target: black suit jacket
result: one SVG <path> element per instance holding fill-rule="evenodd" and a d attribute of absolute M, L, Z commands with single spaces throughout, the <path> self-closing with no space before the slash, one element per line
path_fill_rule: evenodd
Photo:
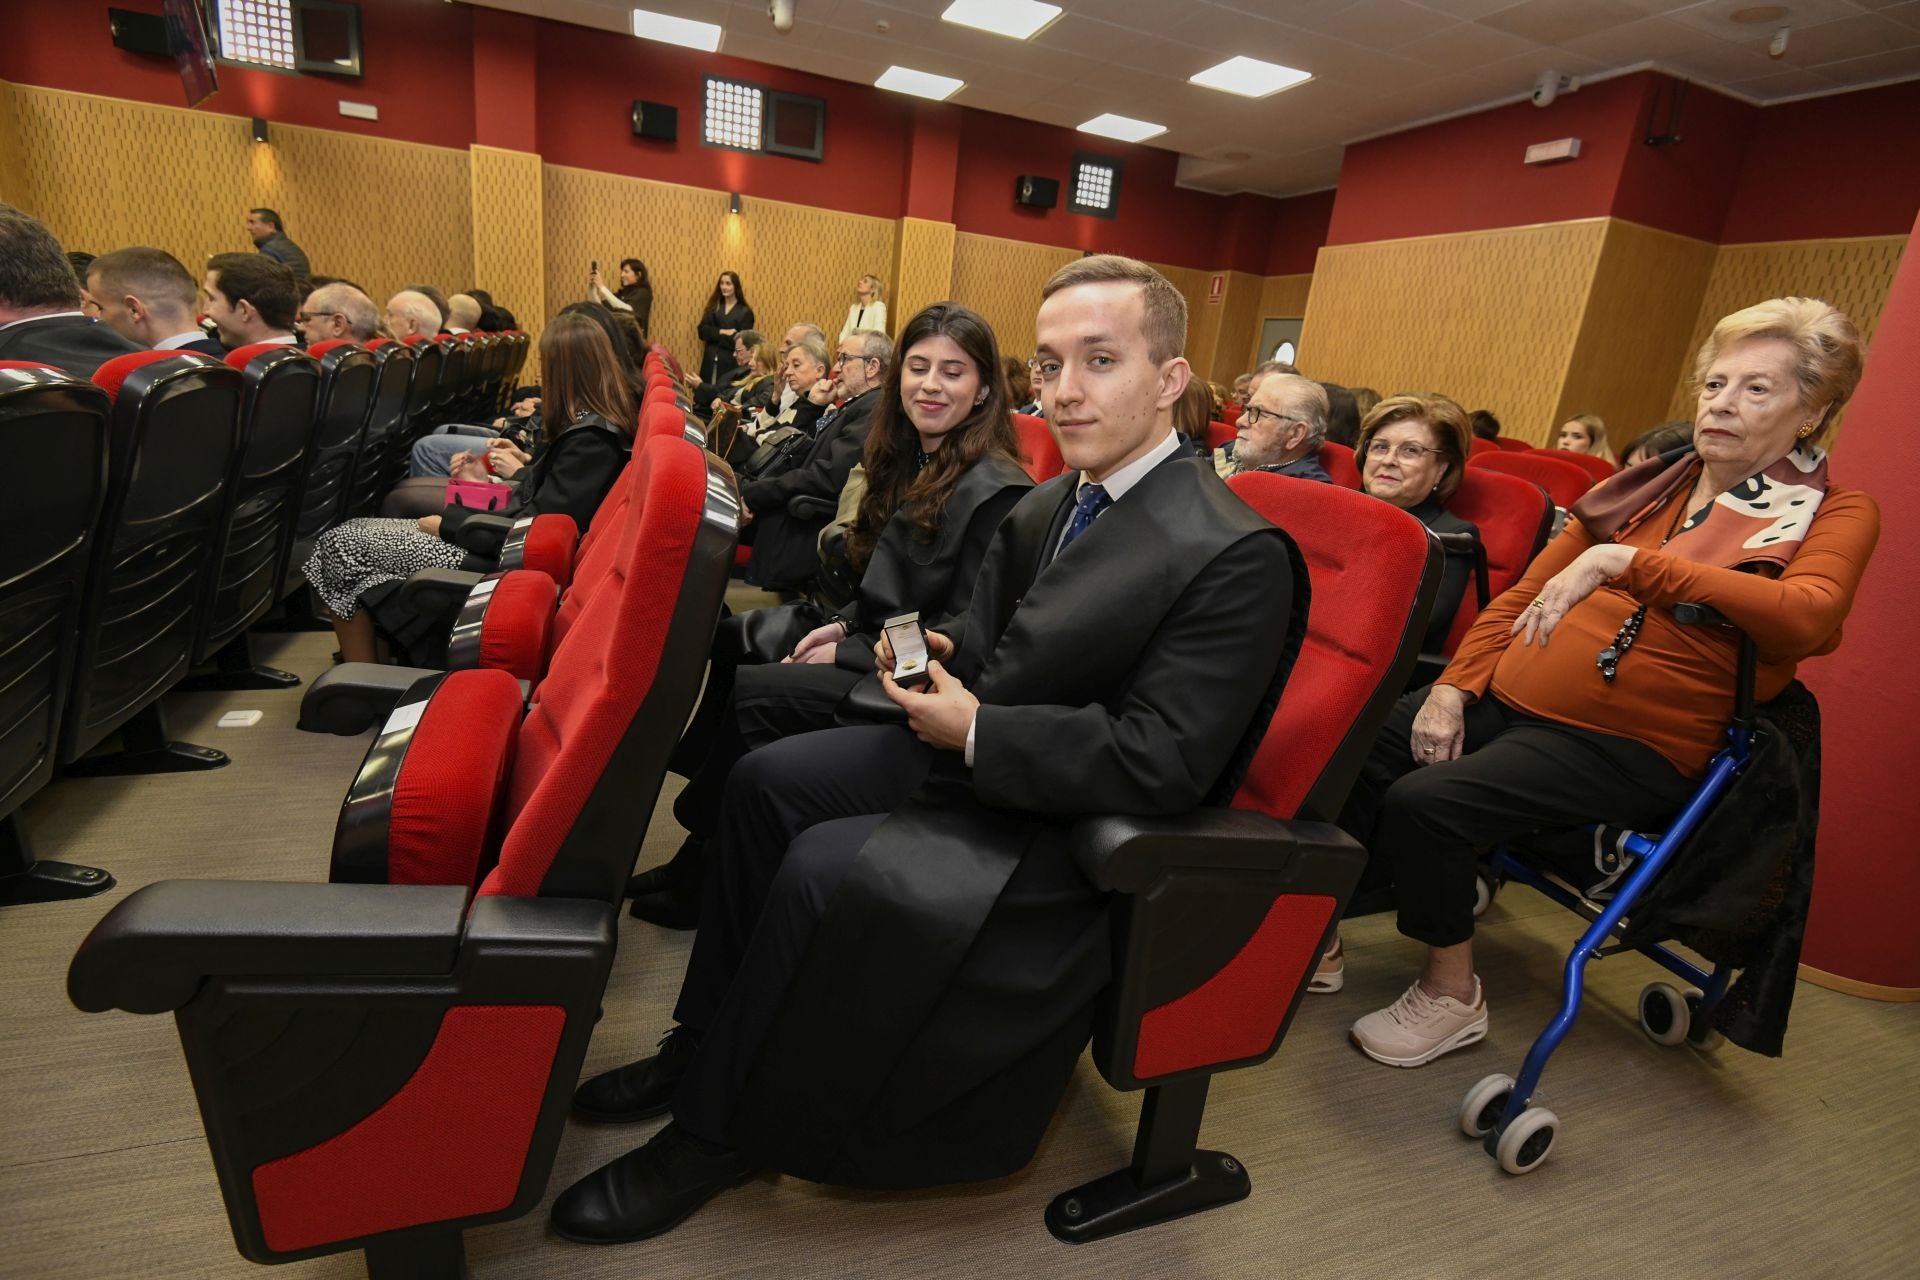
<path fill-rule="evenodd" d="M 498 514 L 515 518 L 554 513 L 569 515 L 583 534 L 627 461 L 631 445 L 627 438 L 598 417 L 590 417 L 561 432 L 554 440 L 543 446 L 522 473 L 511 499 Z M 441 538 L 480 556 L 497 561 L 505 534 L 496 521 L 467 525 L 477 508 L 449 507 L 442 513 Z"/>
<path fill-rule="evenodd" d="M 169 349 L 193 352 L 224 361 L 228 351 L 218 340 L 210 337 L 202 337 L 189 342 L 180 347 Z"/>
<path fill-rule="evenodd" d="M 948 666 L 980 700 L 972 771 L 953 752 L 940 752 L 928 781 L 869 837 L 826 909 L 734 1110 L 731 1139 L 758 1162 L 818 1181 L 896 1189 L 997 1176 L 1023 1166 L 1044 1131 L 1089 1034 L 1095 1003 L 1108 978 L 1111 942 L 1102 899 L 1076 871 L 1068 844 L 1071 818 L 1106 812 L 1174 815 L 1231 790 L 1243 743 L 1263 729 L 1305 614 L 1296 610 L 1295 552 L 1284 535 L 1233 496 L 1205 459 L 1176 455 L 1148 474 L 1071 546 L 1054 555 L 1079 476 L 1072 472 L 1034 489 L 1001 524 L 965 616 L 953 622 L 957 648 Z"/>
<path fill-rule="evenodd" d="M 105 324 L 82 316 L 55 316 L 26 320 L 0 330 L 0 359 L 40 362 L 62 369 L 80 378 L 90 379 L 100 366 L 115 357 L 142 349 Z"/>
<path fill-rule="evenodd" d="M 854 465 L 861 459 L 880 392 L 876 388 L 846 403 L 832 421 L 820 429 L 797 464 L 779 474 L 742 485 L 742 500 L 754 512 L 753 553 L 746 576 L 749 582 L 770 589 L 798 588 L 818 570 L 818 534 L 832 518 L 840 494 Z M 803 399 L 794 424 L 804 430 L 824 410 Z M 815 498 L 818 511 L 803 513 L 792 510 L 794 499 Z"/>
<path fill-rule="evenodd" d="M 1441 579 L 1427 631 L 1423 639 L 1422 652 L 1432 654 L 1441 651 L 1457 611 L 1473 575 L 1473 557 L 1449 546 L 1445 551 Z M 1467 533 L 1479 538 L 1477 526 L 1448 512 L 1436 502 L 1428 501 L 1409 509 L 1409 513 L 1420 519 L 1434 534 Z"/>

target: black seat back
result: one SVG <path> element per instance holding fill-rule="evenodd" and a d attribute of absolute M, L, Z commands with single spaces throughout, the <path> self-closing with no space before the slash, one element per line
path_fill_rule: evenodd
<path fill-rule="evenodd" d="M 354 460 L 345 509 L 347 516 L 373 515 L 394 478 L 394 451 L 400 450 L 404 464 L 404 451 L 410 442 L 407 432 L 406 405 L 413 372 L 413 353 L 403 345 L 387 343 L 370 352 L 375 366 L 366 422 Z"/>
<path fill-rule="evenodd" d="M 445 368 L 445 353 L 439 343 L 429 338 L 415 337 L 407 339 L 405 343 L 414 354 L 416 365 L 407 400 L 407 432 L 416 439 L 441 423 L 436 408 L 436 399 Z"/>
<path fill-rule="evenodd" d="M 312 452 L 302 488 L 290 547 L 280 576 L 284 591 L 291 588 L 318 535 L 342 517 L 360 441 L 365 430 L 377 372 L 372 354 L 349 340 L 318 343 L 311 350 L 319 359 L 320 379 L 316 402 Z"/>
<path fill-rule="evenodd" d="M 19 486 L 9 504 L 6 535 L 0 538 L 0 817 L 10 813 L 50 779 L 66 696 L 71 682 L 84 576 L 105 491 L 109 401 L 100 388 L 60 371 L 0 366 L 0 451 L 37 482 Z"/>
<path fill-rule="evenodd" d="M 209 573 L 239 437 L 240 374 L 219 361 L 178 352 L 142 351 L 115 358 L 100 367 L 93 380 L 113 398 L 106 496 L 92 549 L 77 636 L 77 657 L 60 749 L 61 762 L 71 763 L 166 691 L 191 665 L 197 628 L 196 617 Z"/>
<path fill-rule="evenodd" d="M 278 599 L 314 439 L 320 371 L 317 361 L 294 347 L 275 345 L 262 348 L 244 347 L 228 354 L 227 364 L 239 370 L 241 379 L 241 441 L 236 466 L 230 481 L 221 536 L 200 617 L 201 631 L 195 661 L 205 661 L 267 612 Z"/>

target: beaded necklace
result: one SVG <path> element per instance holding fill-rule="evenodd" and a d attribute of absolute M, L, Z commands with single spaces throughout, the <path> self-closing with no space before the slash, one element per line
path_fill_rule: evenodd
<path fill-rule="evenodd" d="M 1642 604 L 1624 622 L 1618 630 L 1611 644 L 1601 650 L 1596 659 L 1596 664 L 1605 682 L 1611 684 L 1615 680 L 1619 662 L 1633 646 L 1643 625 L 1648 609 L 1648 605 Z M 1688 495 L 1679 503 L 1665 535 L 1658 546 L 1663 549 L 1680 530 L 1687 517 L 1692 495 L 1690 490 Z"/>

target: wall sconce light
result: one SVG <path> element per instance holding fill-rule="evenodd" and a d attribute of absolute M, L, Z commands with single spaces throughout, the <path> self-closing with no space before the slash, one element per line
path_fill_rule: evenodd
<path fill-rule="evenodd" d="M 729 208 L 729 213 L 735 215 L 740 215 L 743 211 L 743 203 L 742 196 L 737 192 L 730 193 Z"/>
<path fill-rule="evenodd" d="M 269 143 L 269 129 L 268 122 L 263 118 L 256 117 L 251 119 L 251 135 L 254 142 L 259 143 Z"/>

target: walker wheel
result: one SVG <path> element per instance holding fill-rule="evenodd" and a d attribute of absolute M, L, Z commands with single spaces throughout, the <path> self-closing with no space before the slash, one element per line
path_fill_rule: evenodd
<path fill-rule="evenodd" d="M 1652 1041 L 1663 1046 L 1677 1046 L 1687 1039 L 1691 1018 L 1688 1000 L 1680 990 L 1669 983 L 1655 982 L 1645 987 L 1640 995 L 1639 1010 L 1640 1026 Z"/>
<path fill-rule="evenodd" d="M 1521 1113 L 1501 1135 L 1495 1155 L 1502 1169 L 1509 1174 L 1518 1175 L 1529 1173 L 1544 1163 L 1555 1141 L 1560 1122 L 1554 1112 L 1542 1107 L 1531 1107 Z"/>
<path fill-rule="evenodd" d="M 1480 872 L 1475 879 L 1475 898 L 1472 913 L 1476 919 L 1482 916 L 1492 903 L 1496 891 L 1496 887 L 1486 872 Z"/>
<path fill-rule="evenodd" d="M 1482 1139 L 1494 1128 L 1505 1109 L 1512 1094 L 1514 1080 L 1505 1074 L 1495 1073 L 1483 1078 L 1468 1090 L 1459 1109 L 1458 1122 L 1462 1133 L 1471 1138 Z"/>
<path fill-rule="evenodd" d="M 1697 989 L 1689 987 L 1684 994 L 1689 1014 L 1689 1021 L 1686 1042 L 1700 1052 L 1713 1052 L 1725 1043 L 1725 1036 L 1711 1025 L 1711 1020 L 1703 1009 L 1704 994 Z"/>

